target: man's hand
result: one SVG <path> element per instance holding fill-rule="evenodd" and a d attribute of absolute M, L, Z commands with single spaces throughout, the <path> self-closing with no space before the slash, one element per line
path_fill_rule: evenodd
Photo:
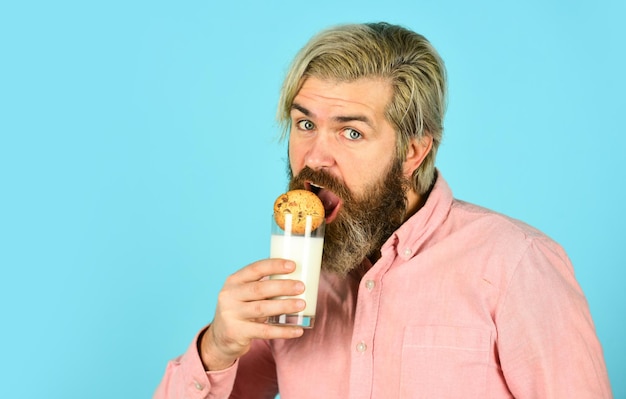
<path fill-rule="evenodd" d="M 305 301 L 301 299 L 269 299 L 278 296 L 291 296 L 301 294 L 304 290 L 304 283 L 294 280 L 269 280 L 264 277 L 275 274 L 287 274 L 295 271 L 295 263 L 284 259 L 265 259 L 246 266 L 228 277 L 219 295 L 214 320 L 200 339 L 200 355 L 206 370 L 219 370 L 227 368 L 248 351 L 253 339 L 286 339 L 300 337 L 303 333 L 302 327 L 277 326 L 264 323 L 269 316 L 299 312 L 305 308 Z"/>

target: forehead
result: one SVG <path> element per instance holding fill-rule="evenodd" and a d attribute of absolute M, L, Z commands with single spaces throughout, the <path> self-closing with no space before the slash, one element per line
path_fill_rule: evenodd
<path fill-rule="evenodd" d="M 309 77 L 304 82 L 293 100 L 292 109 L 301 107 L 321 116 L 347 112 L 356 112 L 363 113 L 372 118 L 384 117 L 387 108 L 392 97 L 392 86 L 388 80 L 381 78 L 362 78 L 352 81 L 340 81 Z"/>

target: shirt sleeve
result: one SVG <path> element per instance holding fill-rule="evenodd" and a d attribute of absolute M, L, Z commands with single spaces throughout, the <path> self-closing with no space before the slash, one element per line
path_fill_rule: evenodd
<path fill-rule="evenodd" d="M 580 398 L 611 398 L 612 394 L 601 346 L 597 338 L 587 301 L 574 275 L 573 268 L 567 256 L 559 246 L 548 239 L 535 238 L 531 242 L 510 280 L 503 299 L 501 308 L 496 312 L 496 322 L 498 330 L 498 349 L 502 370 L 508 386 L 515 398 L 521 399 Z"/>
<path fill-rule="evenodd" d="M 238 361 L 228 368 L 223 370 L 209 372 L 205 371 L 197 348 L 198 338 L 205 329 L 202 329 L 195 337 L 185 353 L 178 357 L 168 362 L 164 375 L 154 394 L 153 399 L 226 399 L 230 397 L 237 371 L 238 365 Z"/>
<path fill-rule="evenodd" d="M 236 399 L 240 398 L 271 399 L 275 398 L 278 392 L 276 368 L 269 342 L 261 340 L 253 341 L 250 351 L 236 361 L 233 365 L 226 369 L 218 371 L 205 371 L 197 348 L 198 340 L 204 330 L 204 328 L 194 339 L 184 354 L 168 362 L 164 376 L 152 399 Z"/>
<path fill-rule="evenodd" d="M 239 359 L 237 374 L 230 399 L 274 399 L 278 393 L 278 387 L 276 365 L 270 343 L 265 340 L 256 340 L 252 343 L 250 351 Z"/>

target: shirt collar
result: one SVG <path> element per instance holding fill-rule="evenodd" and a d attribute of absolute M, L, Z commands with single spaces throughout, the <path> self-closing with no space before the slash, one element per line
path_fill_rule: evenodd
<path fill-rule="evenodd" d="M 437 175 L 435 183 L 423 207 L 403 223 L 385 243 L 380 250 L 383 257 L 390 251 L 395 251 L 399 257 L 407 260 L 413 257 L 417 252 L 421 246 L 445 220 L 450 210 L 453 200 L 452 192 L 447 183 L 441 175 L 437 169 Z"/>

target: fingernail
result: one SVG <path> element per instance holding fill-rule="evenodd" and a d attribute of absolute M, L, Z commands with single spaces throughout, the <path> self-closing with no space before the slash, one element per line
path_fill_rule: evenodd
<path fill-rule="evenodd" d="M 298 281 L 298 282 L 295 283 L 295 287 L 294 287 L 299 293 L 304 292 L 305 288 L 305 287 L 304 283 Z"/>
<path fill-rule="evenodd" d="M 286 261 L 284 264 L 285 271 L 286 270 L 291 271 L 295 269 L 295 262 L 291 261 Z"/>
<path fill-rule="evenodd" d="M 301 300 L 297 301 L 297 307 L 299 310 L 303 310 L 306 306 L 306 302 L 304 300 Z"/>

